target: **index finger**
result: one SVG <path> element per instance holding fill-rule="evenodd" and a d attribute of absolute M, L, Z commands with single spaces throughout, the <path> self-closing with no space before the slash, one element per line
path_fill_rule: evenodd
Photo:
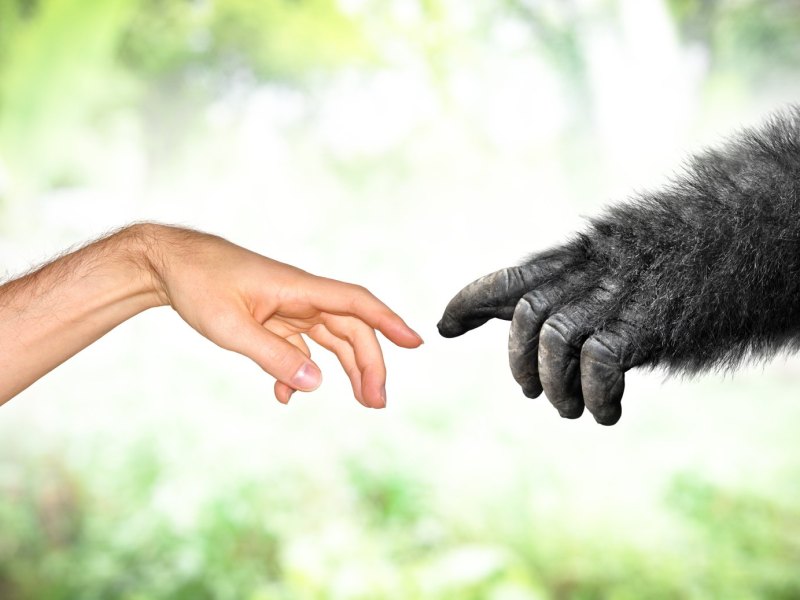
<path fill-rule="evenodd" d="M 524 295 L 543 283 L 566 266 L 566 260 L 559 254 L 549 254 L 537 257 L 522 265 L 505 268 L 480 278 L 463 288 L 448 304 L 438 326 L 441 336 L 450 338 L 459 336 L 482 325 L 492 318 L 511 320 L 517 303 Z"/>
<path fill-rule="evenodd" d="M 309 299 L 314 306 L 322 311 L 333 314 L 356 317 L 374 329 L 378 330 L 388 339 L 397 345 L 406 348 L 415 348 L 423 343 L 422 338 L 412 329 L 405 322 L 401 317 L 363 286 L 323 277 L 317 277 L 309 289 Z"/>

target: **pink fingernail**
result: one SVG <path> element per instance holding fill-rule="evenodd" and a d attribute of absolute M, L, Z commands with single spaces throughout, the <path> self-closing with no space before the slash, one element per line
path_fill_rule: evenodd
<path fill-rule="evenodd" d="M 384 408 L 387 404 L 387 397 L 385 385 L 384 384 L 381 388 L 380 392 L 380 396 L 382 403 L 382 404 Z"/>
<path fill-rule="evenodd" d="M 292 386 L 303 391 L 312 391 L 316 389 L 320 386 L 322 377 L 319 369 L 313 362 L 305 362 L 294 375 L 291 380 Z"/>

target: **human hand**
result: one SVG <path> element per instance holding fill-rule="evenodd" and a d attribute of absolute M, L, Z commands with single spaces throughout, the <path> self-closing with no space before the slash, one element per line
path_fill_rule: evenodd
<path fill-rule="evenodd" d="M 404 348 L 415 348 L 423 343 L 421 338 L 395 313 L 363 287 L 313 275 L 292 266 L 269 259 L 212 235 L 160 225 L 150 225 L 148 253 L 156 286 L 163 303 L 171 305 L 185 321 L 201 334 L 221 347 L 247 356 L 276 379 L 274 394 L 285 405 L 295 390 L 308 391 L 316 389 L 321 383 L 321 370 L 311 359 L 303 334 L 336 355 L 350 380 L 355 397 L 364 406 L 378 408 L 386 406 L 386 369 L 375 329 L 379 331 L 392 342 Z"/>

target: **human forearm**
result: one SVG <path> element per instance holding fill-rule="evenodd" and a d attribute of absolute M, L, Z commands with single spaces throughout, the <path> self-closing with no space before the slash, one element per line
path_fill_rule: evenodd
<path fill-rule="evenodd" d="M 149 308 L 162 304 L 149 265 L 150 225 L 142 224 L 128 227 L 60 258 L 29 274 L 0 286 L 0 405 L 8 400 L 48 372 L 129 318 Z"/>

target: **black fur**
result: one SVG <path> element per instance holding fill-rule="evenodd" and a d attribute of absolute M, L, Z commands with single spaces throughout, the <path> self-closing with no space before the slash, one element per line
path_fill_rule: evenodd
<path fill-rule="evenodd" d="M 533 256 L 520 265 L 485 277 L 466 287 L 450 302 L 438 327 L 444 337 L 458 336 L 494 317 L 512 320 L 509 349 L 512 372 L 528 396 L 536 396 L 543 390 L 565 417 L 577 417 L 586 405 L 600 423 L 610 424 L 619 420 L 625 370 L 635 366 L 662 366 L 673 372 L 693 373 L 713 368 L 732 369 L 748 359 L 767 359 L 779 351 L 800 348 L 800 107 L 793 107 L 774 115 L 761 128 L 744 130 L 725 145 L 693 157 L 680 176 L 662 190 L 644 194 L 612 207 L 565 245 Z"/>

